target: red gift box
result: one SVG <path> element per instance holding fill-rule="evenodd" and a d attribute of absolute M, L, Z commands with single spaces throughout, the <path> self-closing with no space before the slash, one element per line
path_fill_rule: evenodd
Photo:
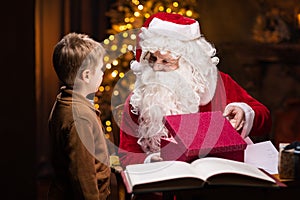
<path fill-rule="evenodd" d="M 161 139 L 161 157 L 165 160 L 179 160 L 189 162 L 191 162 L 196 159 L 207 156 L 213 156 L 244 162 L 244 151 L 247 145 L 246 143 L 240 135 L 232 126 L 228 120 L 224 117 L 220 111 L 208 112 L 189 114 L 174 115 L 164 116 L 164 123 L 170 134 L 170 138 L 165 138 Z"/>

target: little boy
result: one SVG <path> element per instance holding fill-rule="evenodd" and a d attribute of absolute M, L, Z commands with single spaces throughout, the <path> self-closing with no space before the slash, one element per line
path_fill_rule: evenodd
<path fill-rule="evenodd" d="M 58 77 L 63 84 L 57 97 L 49 118 L 49 129 L 51 141 L 52 164 L 54 171 L 54 177 L 49 189 L 48 196 L 48 200 L 58 200 L 87 199 L 91 200 L 107 199 L 110 193 L 110 178 L 109 155 L 99 115 L 99 111 L 94 108 L 93 103 L 87 99 L 87 95 L 93 94 L 98 90 L 103 78 L 103 58 L 105 51 L 99 42 L 95 41 L 85 34 L 70 33 L 65 36 L 56 44 L 53 54 L 53 63 L 55 71 Z"/>

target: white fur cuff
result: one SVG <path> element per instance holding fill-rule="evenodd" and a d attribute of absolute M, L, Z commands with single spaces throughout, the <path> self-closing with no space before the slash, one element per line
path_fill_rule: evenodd
<path fill-rule="evenodd" d="M 152 153 L 147 156 L 144 161 L 144 163 L 151 163 L 151 160 L 152 156 L 156 156 L 154 155 L 160 156 L 160 152 L 155 152 L 157 153 Z"/>

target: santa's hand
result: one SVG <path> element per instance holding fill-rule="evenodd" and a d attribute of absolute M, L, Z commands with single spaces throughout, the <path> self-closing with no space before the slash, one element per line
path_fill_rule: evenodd
<path fill-rule="evenodd" d="M 225 111 L 224 110 L 223 116 L 227 118 L 233 127 L 238 131 L 244 126 L 245 120 L 245 114 L 243 109 L 237 106 L 228 106 Z"/>
<path fill-rule="evenodd" d="M 153 155 L 151 158 L 151 162 L 156 162 L 163 161 L 163 159 L 158 155 Z"/>

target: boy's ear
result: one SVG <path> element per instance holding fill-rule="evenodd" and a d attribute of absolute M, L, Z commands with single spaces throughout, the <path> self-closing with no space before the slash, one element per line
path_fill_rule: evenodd
<path fill-rule="evenodd" d="M 87 69 L 83 71 L 81 75 L 82 80 L 87 83 L 91 82 L 90 81 L 90 75 L 91 73 L 89 69 Z"/>

